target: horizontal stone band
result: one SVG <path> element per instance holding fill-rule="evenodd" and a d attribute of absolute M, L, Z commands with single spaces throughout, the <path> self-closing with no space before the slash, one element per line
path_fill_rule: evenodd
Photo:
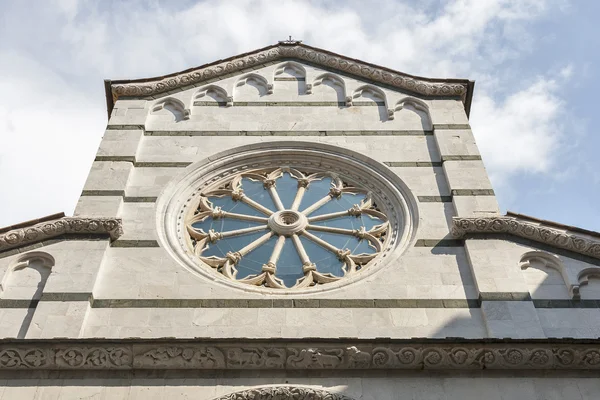
<path fill-rule="evenodd" d="M 155 340 L 151 339 L 91 340 L 74 339 L 70 340 L 5 340 L 0 343 L 0 370 L 146 370 L 174 369 L 215 370 L 366 370 L 484 370 L 571 369 L 600 370 L 600 341 L 552 340 L 465 340 L 459 339 L 381 340 L 337 339 L 333 341 L 306 339 L 301 341 L 279 340 L 255 340 L 217 341 L 200 339 L 192 340 Z"/>

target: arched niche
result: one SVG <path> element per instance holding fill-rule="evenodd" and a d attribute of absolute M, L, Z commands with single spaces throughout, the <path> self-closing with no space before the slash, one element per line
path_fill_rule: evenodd
<path fill-rule="evenodd" d="M 377 106 L 380 120 L 385 121 L 393 119 L 393 110 L 388 109 L 387 98 L 384 92 L 380 89 L 371 85 L 363 85 L 353 91 L 352 95 L 346 97 L 346 106 Z"/>
<path fill-rule="evenodd" d="M 223 88 L 219 86 L 213 85 L 209 85 L 198 90 L 192 97 L 192 106 L 215 105 L 220 106 L 229 107 L 233 105 L 233 97 L 228 95 L 227 91 Z"/>
<path fill-rule="evenodd" d="M 432 130 L 433 128 L 428 107 L 426 103 L 418 99 L 412 97 L 408 97 L 401 100 L 396 103 L 390 116 L 390 120 L 398 117 L 410 125 L 420 126 L 424 130 Z"/>
<path fill-rule="evenodd" d="M 168 98 L 159 100 L 152 106 L 149 117 L 151 121 L 158 119 L 163 119 L 165 116 L 167 120 L 172 121 L 178 122 L 189 119 L 190 115 L 190 110 L 186 108 L 184 104 L 181 100 L 174 98 Z"/>
<path fill-rule="evenodd" d="M 542 251 L 535 251 L 525 252 L 521 257 L 520 262 L 520 266 L 524 273 L 525 280 L 530 288 L 530 292 L 533 297 L 552 298 L 563 298 L 567 297 L 574 298 L 579 298 L 579 283 L 571 282 L 564 264 L 560 258 L 556 255 Z"/>
<path fill-rule="evenodd" d="M 242 76 L 235 82 L 233 97 L 236 101 L 251 101 L 256 99 L 273 93 L 273 85 L 269 83 L 265 77 L 255 73 L 251 73 Z"/>
<path fill-rule="evenodd" d="M 335 400 L 355 400 L 344 395 L 330 392 L 322 389 L 302 386 L 289 386 L 266 386 L 253 388 L 231 393 L 216 398 L 213 400 L 282 400 L 286 399 Z"/>
<path fill-rule="evenodd" d="M 318 76 L 310 85 L 311 93 L 319 98 L 319 100 L 328 101 L 336 101 L 339 103 L 344 103 L 346 96 L 346 86 L 344 80 L 338 76 L 330 73 L 326 73 Z"/>
<path fill-rule="evenodd" d="M 600 299 L 600 267 L 591 267 L 583 270 L 578 274 L 578 277 L 580 296 L 583 299 Z"/>
<path fill-rule="evenodd" d="M 35 300 L 40 299 L 47 280 L 55 263 L 54 258 L 49 254 L 44 252 L 34 251 L 22 255 L 15 260 L 8 268 L 0 284 L 0 296 L 3 298 Z"/>
<path fill-rule="evenodd" d="M 289 61 L 278 65 L 274 72 L 274 80 L 279 88 L 283 91 L 291 91 L 298 95 L 309 94 L 311 93 L 311 85 L 307 85 L 306 79 L 307 73 L 305 68 L 300 63 Z"/>

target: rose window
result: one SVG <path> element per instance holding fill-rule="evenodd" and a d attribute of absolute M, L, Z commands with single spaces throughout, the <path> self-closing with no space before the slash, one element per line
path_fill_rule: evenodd
<path fill-rule="evenodd" d="M 186 222 L 191 248 L 199 259 L 230 279 L 252 285 L 276 288 L 300 288 L 332 282 L 354 274 L 363 269 L 381 252 L 389 235 L 389 224 L 386 215 L 380 211 L 371 193 L 344 180 L 334 174 L 285 168 L 246 171 L 230 178 L 214 187 L 201 193 L 198 205 Z"/>

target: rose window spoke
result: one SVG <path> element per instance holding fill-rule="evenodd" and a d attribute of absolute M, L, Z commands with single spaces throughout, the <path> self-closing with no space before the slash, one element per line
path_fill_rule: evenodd
<path fill-rule="evenodd" d="M 370 193 L 332 174 L 316 171 L 307 171 L 287 167 L 246 171 L 228 179 L 215 188 L 204 191 L 193 214 L 187 218 L 187 228 L 193 253 L 202 261 L 230 279 L 253 285 L 282 289 L 289 288 L 301 288 L 333 282 L 363 270 L 382 250 L 390 230 L 386 215 L 378 209 Z"/>

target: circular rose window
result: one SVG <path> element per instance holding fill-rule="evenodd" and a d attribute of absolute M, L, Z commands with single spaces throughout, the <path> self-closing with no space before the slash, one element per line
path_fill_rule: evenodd
<path fill-rule="evenodd" d="M 278 142 L 267 144 L 253 145 L 231 150 L 189 167 L 184 175 L 169 186 L 158 201 L 159 231 L 164 247 L 187 267 L 204 275 L 220 276 L 224 281 L 249 290 L 274 290 L 293 289 L 294 294 L 317 286 L 338 287 L 374 271 L 390 253 L 400 254 L 407 247 L 414 234 L 413 221 L 417 220 L 415 200 L 398 177 L 384 166 L 359 154 L 322 144 Z"/>
<path fill-rule="evenodd" d="M 379 210 L 370 192 L 343 180 L 335 174 L 285 167 L 244 171 L 231 177 L 214 188 L 204 190 L 199 197 L 199 206 L 189 217 L 186 224 L 194 254 L 202 261 L 227 277 L 244 283 L 275 288 L 297 288 L 332 282 L 355 273 L 380 253 L 388 235 L 389 225 L 386 215 Z"/>

